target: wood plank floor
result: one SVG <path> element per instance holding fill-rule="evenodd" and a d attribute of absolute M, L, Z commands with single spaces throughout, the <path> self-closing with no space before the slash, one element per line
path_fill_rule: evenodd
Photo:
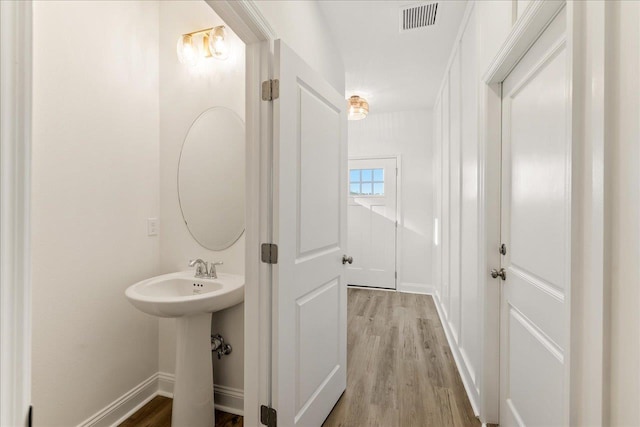
<path fill-rule="evenodd" d="M 123 423 L 118 427 L 171 427 L 171 419 L 172 399 L 160 396 L 157 396 L 130 417 Z M 215 413 L 215 427 L 243 427 L 243 417 L 216 410 Z"/>
<path fill-rule="evenodd" d="M 474 415 L 449 347 L 433 301 L 431 296 L 371 290 L 348 289 L 348 340 L 347 389 L 325 422 L 323 427 L 363 427 L 367 426 L 394 427 L 414 427 L 478 426 L 482 425 Z"/>

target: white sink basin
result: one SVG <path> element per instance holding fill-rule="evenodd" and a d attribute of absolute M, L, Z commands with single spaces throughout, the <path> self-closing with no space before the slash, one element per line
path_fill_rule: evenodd
<path fill-rule="evenodd" d="M 192 270 L 159 276 L 142 281 L 128 287 L 125 293 L 129 301 L 142 312 L 155 316 L 176 318 L 176 330 L 177 336 L 175 378 L 172 409 L 172 427 L 211 427 L 215 425 L 214 408 L 213 376 L 211 354 L 211 313 L 236 305 L 244 300 L 244 277 L 230 274 L 218 273 L 218 279 L 195 278 Z"/>
<path fill-rule="evenodd" d="M 148 314 L 161 317 L 179 317 L 192 315 L 200 313 L 212 313 L 236 305 L 244 300 L 244 277 L 225 273 L 218 273 L 218 279 L 211 279 L 195 278 L 192 271 L 186 271 L 158 276 L 139 282 L 127 288 L 125 293 L 130 302 L 138 309 Z"/>

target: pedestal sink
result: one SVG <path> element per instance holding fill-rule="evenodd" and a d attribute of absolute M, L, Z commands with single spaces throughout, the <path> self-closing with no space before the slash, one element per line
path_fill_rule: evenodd
<path fill-rule="evenodd" d="M 175 379 L 172 418 L 172 427 L 211 427 L 215 426 L 213 392 L 213 377 L 211 355 L 211 313 L 236 305 L 244 300 L 244 277 L 237 275 L 218 273 L 218 278 L 214 279 L 193 277 L 193 271 L 188 271 L 157 276 L 137 283 L 127 288 L 125 294 L 129 301 L 138 309 L 148 314 L 160 317 L 175 317 L 177 324 L 177 341 Z"/>

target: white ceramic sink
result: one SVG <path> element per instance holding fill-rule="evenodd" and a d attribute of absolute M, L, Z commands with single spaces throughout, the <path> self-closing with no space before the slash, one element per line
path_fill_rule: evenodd
<path fill-rule="evenodd" d="M 195 278 L 192 271 L 167 274 L 144 280 L 128 287 L 125 293 L 129 301 L 142 312 L 159 317 L 176 317 L 177 334 L 175 378 L 172 411 L 172 427 L 211 427 L 215 426 L 214 409 L 213 375 L 211 355 L 211 313 L 236 305 L 244 300 L 244 277 L 230 274 L 218 273 L 218 279 Z"/>
<path fill-rule="evenodd" d="M 218 279 L 195 278 L 192 271 L 187 271 L 157 276 L 137 283 L 127 288 L 125 293 L 130 302 L 137 308 L 145 313 L 160 317 L 177 317 L 188 316 L 200 313 L 212 313 L 236 305 L 244 300 L 244 277 L 237 275 L 218 273 Z"/>

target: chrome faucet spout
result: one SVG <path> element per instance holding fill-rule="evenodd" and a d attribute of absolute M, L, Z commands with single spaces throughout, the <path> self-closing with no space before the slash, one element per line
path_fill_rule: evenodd
<path fill-rule="evenodd" d="M 196 267 L 195 276 L 197 278 L 205 278 L 209 276 L 207 263 L 201 259 L 196 259 L 189 261 L 189 266 L 191 267 L 195 266 Z"/>

